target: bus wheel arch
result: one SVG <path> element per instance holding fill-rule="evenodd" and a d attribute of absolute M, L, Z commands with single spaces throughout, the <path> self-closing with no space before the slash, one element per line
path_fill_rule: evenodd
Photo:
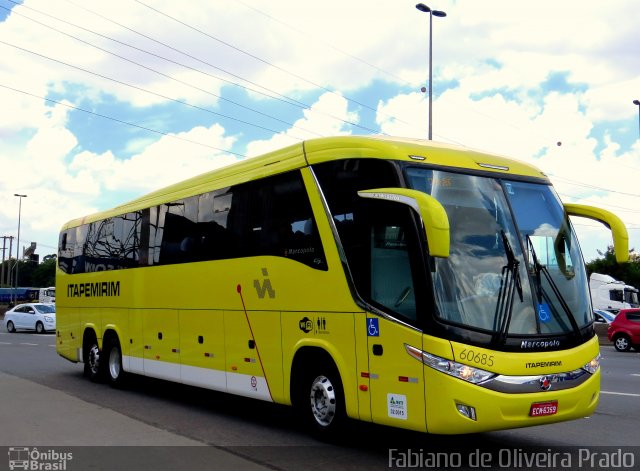
<path fill-rule="evenodd" d="M 302 347 L 296 353 L 292 362 L 291 375 L 291 387 L 290 392 L 293 405 L 298 410 L 305 423 L 315 436 L 321 439 L 330 441 L 340 437 L 347 418 L 343 381 L 336 363 L 327 351 L 318 347 Z"/>
<path fill-rule="evenodd" d="M 106 377 L 110 385 L 116 387 L 120 387 L 124 385 L 126 374 L 123 365 L 122 349 L 118 334 L 115 330 L 111 329 L 105 331 L 103 339 L 103 353 Z"/>
<path fill-rule="evenodd" d="M 83 339 L 83 351 L 84 373 L 92 382 L 100 382 L 103 378 L 104 374 L 103 362 L 101 360 L 101 351 L 99 347 L 97 336 L 95 332 L 91 327 L 84 330 Z"/>

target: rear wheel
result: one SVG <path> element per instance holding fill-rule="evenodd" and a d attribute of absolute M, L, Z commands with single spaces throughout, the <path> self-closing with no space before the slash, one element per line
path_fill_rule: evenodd
<path fill-rule="evenodd" d="M 614 339 L 614 346 L 618 351 L 623 352 L 629 351 L 629 350 L 631 346 L 629 338 L 624 335 L 620 335 Z"/>
<path fill-rule="evenodd" d="M 35 327 L 36 333 L 40 334 L 44 333 L 44 326 L 42 322 L 38 321 Z"/>
<path fill-rule="evenodd" d="M 120 344 L 117 337 L 111 337 L 104 350 L 107 360 L 107 376 L 110 384 L 115 387 L 119 387 L 123 385 L 125 380 L 126 375 L 122 365 L 122 354 Z"/>
<path fill-rule="evenodd" d="M 84 373 L 92 382 L 101 382 L 104 376 L 101 361 L 102 352 L 100 351 L 96 340 L 92 340 L 85 345 L 84 364 Z"/>
<path fill-rule="evenodd" d="M 9 333 L 15 333 L 16 331 L 14 324 L 12 321 L 8 321 L 7 324 L 7 329 Z"/>

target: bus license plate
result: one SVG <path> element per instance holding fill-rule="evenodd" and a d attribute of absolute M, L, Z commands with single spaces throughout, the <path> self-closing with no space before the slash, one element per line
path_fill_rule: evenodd
<path fill-rule="evenodd" d="M 537 403 L 533 403 L 531 406 L 529 415 L 532 417 L 548 416 L 556 414 L 558 409 L 558 401 L 548 401 L 550 402 Z"/>

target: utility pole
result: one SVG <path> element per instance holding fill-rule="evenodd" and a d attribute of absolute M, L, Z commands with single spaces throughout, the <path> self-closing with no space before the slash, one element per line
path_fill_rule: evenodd
<path fill-rule="evenodd" d="M 4 285 L 5 281 L 5 260 L 6 244 L 6 240 L 9 239 L 13 240 L 13 236 L 2 236 L 3 241 L 2 256 L 2 265 L 0 265 L 0 286 Z"/>
<path fill-rule="evenodd" d="M 13 236 L 10 236 L 9 256 L 7 270 L 7 276 L 8 280 L 7 282 L 9 286 L 9 287 L 13 287 L 12 281 L 12 277 L 11 260 L 12 248 Z"/>
<path fill-rule="evenodd" d="M 19 264 L 20 260 L 24 258 L 24 253 L 20 257 L 20 239 L 21 217 L 21 208 L 22 198 L 27 197 L 27 194 L 15 194 L 13 195 L 19 198 L 19 212 L 18 223 L 17 242 L 17 246 L 16 269 L 16 277 L 15 281 L 16 287 L 16 291 L 14 291 L 16 298 L 14 302 L 18 303 L 17 302 L 17 291 L 19 280 Z"/>

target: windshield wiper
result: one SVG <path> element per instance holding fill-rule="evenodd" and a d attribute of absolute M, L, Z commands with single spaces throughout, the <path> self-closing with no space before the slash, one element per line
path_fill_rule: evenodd
<path fill-rule="evenodd" d="M 552 277 L 546 266 L 541 263 L 537 257 L 533 244 L 529 235 L 526 236 L 528 248 L 531 254 L 535 272 L 536 286 L 536 290 L 540 303 L 545 297 L 548 299 L 542 288 L 541 273 L 543 273 L 552 290 L 568 318 L 573 330 L 577 334 L 579 334 L 579 327 L 574 318 L 571 310 Z"/>
<path fill-rule="evenodd" d="M 520 263 L 516 258 L 511 245 L 504 231 L 505 230 L 501 230 L 501 235 L 507 258 L 507 264 L 502 267 L 502 275 L 498 299 L 495 314 L 495 324 L 500 324 L 499 327 L 494 324 L 494 329 L 497 337 L 494 339 L 499 343 L 504 343 L 506 338 L 513 311 L 513 306 L 515 298 L 515 290 L 517 290 L 521 302 L 523 302 L 523 293 L 519 270 Z"/>

